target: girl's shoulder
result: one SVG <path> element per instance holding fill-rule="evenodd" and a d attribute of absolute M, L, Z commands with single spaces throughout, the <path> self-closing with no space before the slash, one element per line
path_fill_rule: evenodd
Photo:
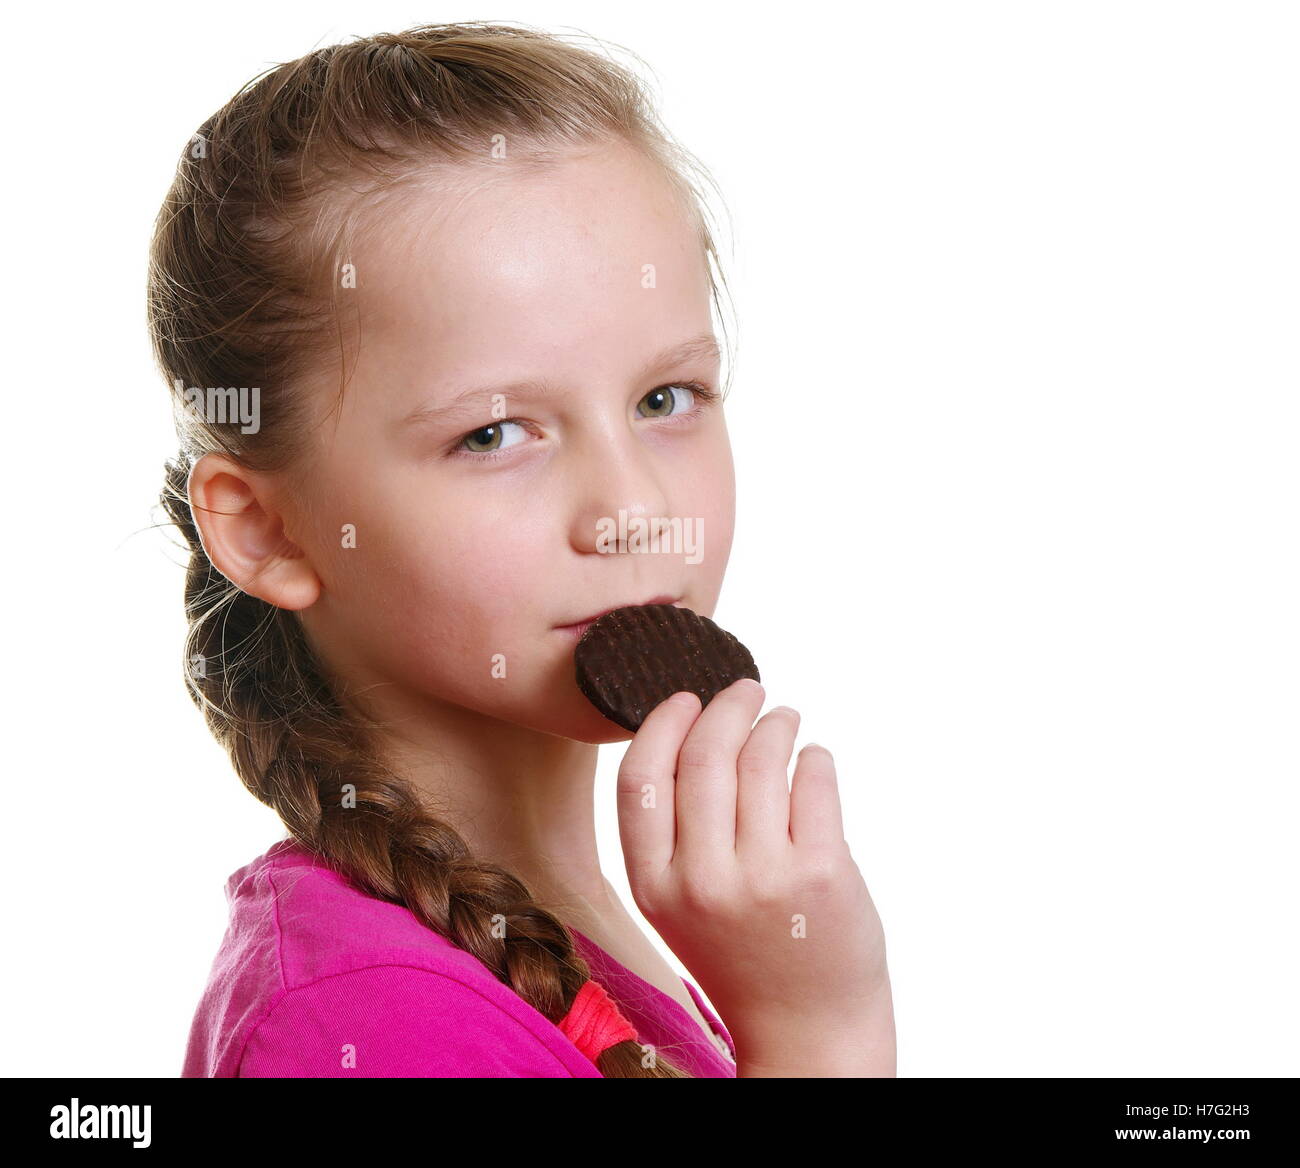
<path fill-rule="evenodd" d="M 371 965 L 405 966 L 458 976 L 470 984 L 498 981 L 475 957 L 425 926 L 407 908 L 370 895 L 324 864 L 320 857 L 287 838 L 232 875 L 227 882 L 226 894 L 230 909 L 230 934 L 253 950 L 263 949 L 273 957 L 285 990 L 296 989 L 321 979 Z"/>
<path fill-rule="evenodd" d="M 556 1027 L 492 974 L 476 957 L 421 924 L 409 910 L 364 893 L 293 840 L 283 840 L 231 875 L 225 887 L 231 916 L 191 1030 L 183 1076 L 556 1076 L 599 1077 L 599 1072 Z"/>

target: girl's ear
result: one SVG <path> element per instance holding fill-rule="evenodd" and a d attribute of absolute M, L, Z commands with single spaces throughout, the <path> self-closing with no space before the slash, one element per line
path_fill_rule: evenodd
<path fill-rule="evenodd" d="M 223 455 L 209 453 L 200 458 L 191 471 L 188 487 L 191 508 L 204 550 L 218 571 L 242 590 L 280 608 L 299 611 L 315 603 L 321 593 L 321 582 L 303 551 L 289 540 L 266 480 Z"/>

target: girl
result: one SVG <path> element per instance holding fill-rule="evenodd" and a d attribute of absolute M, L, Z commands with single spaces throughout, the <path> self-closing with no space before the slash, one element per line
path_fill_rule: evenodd
<path fill-rule="evenodd" d="M 599 869 L 592 800 L 597 745 L 631 738 L 584 699 L 573 680 L 574 644 L 595 615 L 626 604 L 667 603 L 713 612 L 733 537 L 734 484 L 713 322 L 716 253 L 686 152 L 670 141 L 637 78 L 602 55 L 520 26 L 480 23 L 423 27 L 322 49 L 267 72 L 206 121 L 185 152 L 158 221 L 151 254 L 149 309 L 156 356 L 173 392 L 181 457 L 168 463 L 163 505 L 188 540 L 186 673 L 190 690 L 247 788 L 281 815 L 290 835 L 229 878 L 230 923 L 194 1020 L 183 1075 L 695 1077 L 894 1074 L 894 1020 L 881 923 L 843 837 L 835 772 L 825 749 L 806 746 L 787 780 L 799 715 L 777 707 L 756 722 L 765 694 L 755 681 L 737 682 L 702 709 L 694 694 L 677 694 L 652 712 L 629 746 L 617 783 L 621 838 L 635 904 L 698 980 L 726 1027 L 640 931 Z M 703 547 L 638 554 L 603 537 L 618 515 L 694 523 Z"/>

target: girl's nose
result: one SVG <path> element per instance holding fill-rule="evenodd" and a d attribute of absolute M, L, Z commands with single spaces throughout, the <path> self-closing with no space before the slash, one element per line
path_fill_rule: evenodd
<path fill-rule="evenodd" d="M 572 468 L 574 501 L 570 523 L 570 541 L 575 550 L 585 553 L 620 553 L 628 551 L 628 533 L 633 519 L 645 521 L 671 517 L 668 496 L 652 451 L 631 436 L 618 442 L 604 442 L 598 450 L 587 449 Z"/>

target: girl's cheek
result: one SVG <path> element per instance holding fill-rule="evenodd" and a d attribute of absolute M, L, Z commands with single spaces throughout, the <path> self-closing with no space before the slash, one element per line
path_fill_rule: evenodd
<path fill-rule="evenodd" d="M 391 563 L 404 582 L 408 608 L 419 608 L 435 614 L 435 622 L 459 624 L 467 631 L 478 625 L 507 622 L 511 614 L 526 607 L 526 601 L 548 577 L 548 566 L 535 528 L 523 522 L 511 523 L 479 521 L 473 515 L 461 515 L 453 525 L 423 530 L 418 538 L 397 541 Z"/>
<path fill-rule="evenodd" d="M 730 449 L 724 434 L 715 439 L 701 455 L 689 464 L 691 498 L 697 501 L 701 515 L 708 515 L 717 531 L 730 530 L 734 521 L 735 499 L 735 481 Z"/>

